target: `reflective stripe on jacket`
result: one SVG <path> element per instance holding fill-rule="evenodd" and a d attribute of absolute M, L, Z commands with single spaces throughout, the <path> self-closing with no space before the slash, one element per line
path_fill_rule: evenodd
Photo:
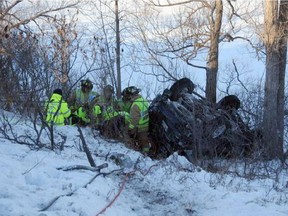
<path fill-rule="evenodd" d="M 46 121 L 51 127 L 52 123 L 54 125 L 62 126 L 65 125 L 64 120 L 70 116 L 71 112 L 69 108 L 68 109 L 68 104 L 63 100 L 61 95 L 57 94 L 52 94 L 50 100 L 45 103 L 46 113 Z"/>
<path fill-rule="evenodd" d="M 143 97 L 138 95 L 134 101 L 133 101 L 131 106 L 130 109 L 131 122 L 129 125 L 129 129 L 132 129 L 136 127 L 138 128 L 138 131 L 148 131 L 149 123 L 149 115 L 148 111 L 149 105 L 148 101 L 143 98 Z"/>

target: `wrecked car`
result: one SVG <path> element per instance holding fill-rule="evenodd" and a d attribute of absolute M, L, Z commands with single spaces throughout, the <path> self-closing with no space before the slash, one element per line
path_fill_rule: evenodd
<path fill-rule="evenodd" d="M 254 136 L 253 132 L 242 120 L 237 111 L 240 106 L 240 101 L 238 97 L 234 95 L 229 95 L 223 98 L 218 103 L 213 104 L 204 98 L 194 92 L 194 84 L 189 78 L 184 78 L 175 82 L 169 89 L 165 89 L 162 94 L 158 95 L 152 102 L 149 108 L 150 124 L 150 136 L 154 143 L 157 144 L 157 153 L 165 157 L 177 151 L 186 154 L 188 154 L 195 159 L 202 157 L 236 157 L 245 156 L 251 153 L 253 146 Z"/>

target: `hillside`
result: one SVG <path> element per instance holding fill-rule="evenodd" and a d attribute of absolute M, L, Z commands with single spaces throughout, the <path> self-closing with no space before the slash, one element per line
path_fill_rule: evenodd
<path fill-rule="evenodd" d="M 64 171 L 63 168 L 71 168 L 75 165 L 82 165 L 86 167 L 90 167 L 86 156 L 82 149 L 82 145 L 77 128 L 70 125 L 55 129 L 55 143 L 60 144 L 66 136 L 62 152 L 58 150 L 52 151 L 46 148 L 49 144 L 48 136 L 43 133 L 42 142 L 48 145 L 37 150 L 34 146 L 21 145 L 8 140 L 1 135 L 0 162 L 1 169 L 0 182 L 0 216 L 7 216 L 80 216 L 104 215 L 109 216 L 123 215 L 160 216 L 175 215 L 232 216 L 252 216 L 256 215 L 269 216 L 283 216 L 288 214 L 288 203 L 287 171 L 270 171 L 277 175 L 278 181 L 271 180 L 276 177 L 272 174 L 269 179 L 264 176 L 250 180 L 232 174 L 221 174 L 221 170 L 216 173 L 206 171 L 192 164 L 183 157 L 175 153 L 166 159 L 158 160 L 153 160 L 125 147 L 122 143 L 101 138 L 97 132 L 87 128 L 82 129 L 86 142 L 89 147 L 96 165 L 101 165 L 107 163 L 108 167 L 101 169 L 100 172 L 86 169 L 79 169 Z M 17 121 L 13 128 L 14 134 L 28 135 L 33 140 L 36 131 L 27 123 Z M 242 164 L 236 165 L 241 168 Z M 8 129 L 6 134 L 10 134 Z"/>

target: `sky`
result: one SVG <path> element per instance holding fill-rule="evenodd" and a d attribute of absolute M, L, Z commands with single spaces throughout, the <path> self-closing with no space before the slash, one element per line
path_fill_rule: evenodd
<path fill-rule="evenodd" d="M 76 166 L 90 167 L 88 160 L 82 149 L 78 129 L 72 125 L 55 128 L 55 141 L 57 145 L 64 140 L 60 137 L 67 136 L 63 151 L 57 150 L 52 151 L 47 148 L 35 149 L 30 146 L 14 143 L 0 134 L 0 216 L 94 216 L 98 215 L 109 216 L 183 216 L 187 215 L 208 216 L 253 216 L 257 215 L 266 216 L 288 216 L 288 175 L 287 170 L 277 173 L 278 180 L 274 180 L 276 172 L 271 172 L 270 179 L 262 175 L 255 179 L 247 179 L 231 174 L 210 172 L 190 163 L 186 158 L 175 153 L 167 158 L 159 160 L 152 159 L 126 147 L 120 142 L 101 138 L 96 130 L 89 128 L 81 128 L 96 165 L 108 164 L 108 166 L 98 171 L 83 169 L 64 171 L 66 169 Z M 20 139 L 31 144 L 36 135 L 31 122 L 19 119 L 10 113 L 6 113 L 11 122 L 14 134 Z M 40 141 L 47 147 L 51 145 L 47 133 L 42 133 Z M 240 169 L 245 167 L 239 162 L 236 166 Z M 2 117 L 1 128 L 4 122 Z M 7 134 L 11 135 L 8 129 Z M 35 126 L 39 129 L 40 125 Z"/>

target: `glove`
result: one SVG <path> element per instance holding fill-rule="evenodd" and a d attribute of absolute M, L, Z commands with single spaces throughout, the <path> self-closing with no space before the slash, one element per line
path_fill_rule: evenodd
<path fill-rule="evenodd" d="M 89 109 L 89 102 L 88 104 L 87 102 L 83 104 L 82 107 L 85 109 Z"/>
<path fill-rule="evenodd" d="M 89 103 L 84 103 L 82 106 L 83 111 L 87 112 L 88 114 L 90 112 L 90 108 Z"/>
<path fill-rule="evenodd" d="M 136 127 L 132 129 L 130 129 L 128 130 L 128 134 L 130 138 L 136 138 L 138 132 L 138 128 Z"/>
<path fill-rule="evenodd" d="M 75 113 L 78 109 L 76 106 L 72 106 L 70 107 L 71 113 Z"/>
<path fill-rule="evenodd" d="M 70 121 L 70 124 L 73 125 L 77 124 L 79 121 L 79 117 L 76 115 L 72 113 L 69 117 Z"/>

